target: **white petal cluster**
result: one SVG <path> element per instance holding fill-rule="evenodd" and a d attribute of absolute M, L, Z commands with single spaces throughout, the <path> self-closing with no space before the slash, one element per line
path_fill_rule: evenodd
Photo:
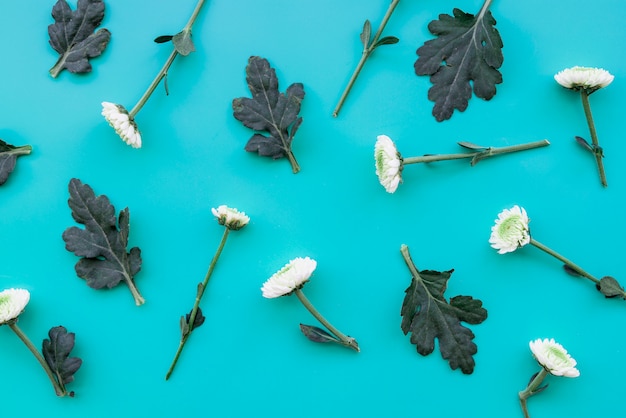
<path fill-rule="evenodd" d="M 238 211 L 236 208 L 230 208 L 225 205 L 222 205 L 217 208 L 212 208 L 212 213 L 217 219 L 219 224 L 225 226 L 231 230 L 238 230 L 242 228 L 248 224 L 251 219 L 243 212 Z"/>
<path fill-rule="evenodd" d="M 22 312 L 30 300 L 30 294 L 28 290 L 11 288 L 0 292 L 0 325 L 2 325 L 17 318 Z"/>
<path fill-rule="evenodd" d="M 558 343 L 553 339 L 537 339 L 529 343 L 530 348 L 534 357 L 543 368 L 552 375 L 568 377 L 578 377 L 580 374 L 579 370 L 575 367 L 577 364 L 576 360 L 571 357 L 562 345 Z"/>
<path fill-rule="evenodd" d="M 376 173 L 380 182 L 388 193 L 394 193 L 402 180 L 401 176 L 402 166 L 402 160 L 401 156 L 392 140 L 386 135 L 378 135 L 375 147 L 375 163 Z"/>
<path fill-rule="evenodd" d="M 497 249 L 499 254 L 512 252 L 530 242 L 529 219 L 524 209 L 516 205 L 509 209 L 503 210 L 495 221 L 495 225 L 491 228 L 491 235 L 489 242 L 494 249 Z"/>
<path fill-rule="evenodd" d="M 303 258 L 299 257 L 292 260 L 267 280 L 261 288 L 263 296 L 267 298 L 274 298 L 290 294 L 297 289 L 302 287 L 309 279 L 316 268 L 316 261 L 308 257 Z"/>
<path fill-rule="evenodd" d="M 102 102 L 102 114 L 112 128 L 113 127 L 122 140 L 134 148 L 140 148 L 142 144 L 141 136 L 137 126 L 134 120 L 130 118 L 128 111 L 121 105 L 108 102 Z"/>
<path fill-rule="evenodd" d="M 576 66 L 571 68 L 565 69 L 557 73 L 554 77 L 557 82 L 563 87 L 574 90 L 586 90 L 590 93 L 604 87 L 608 86 L 613 81 L 614 76 L 604 69 L 598 68 L 584 67 Z"/>

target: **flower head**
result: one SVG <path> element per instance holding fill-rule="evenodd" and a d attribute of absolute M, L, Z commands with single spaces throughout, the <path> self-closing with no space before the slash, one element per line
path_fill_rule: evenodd
<path fill-rule="evenodd" d="M 113 127 L 122 140 L 134 148 L 140 148 L 142 144 L 140 132 L 134 120 L 130 116 L 127 110 L 121 105 L 108 102 L 102 102 L 102 114 L 105 118 L 111 127 Z"/>
<path fill-rule="evenodd" d="M 524 209 L 516 205 L 510 209 L 506 209 L 501 212 L 496 220 L 494 225 L 491 230 L 491 236 L 489 240 L 491 246 L 501 254 L 512 252 L 530 242 L 529 219 Z"/>
<path fill-rule="evenodd" d="M 309 279 L 317 265 L 316 261 L 308 257 L 303 258 L 299 257 L 292 260 L 267 280 L 263 285 L 261 289 L 264 297 L 269 298 L 274 298 L 290 294 L 297 289 L 302 287 Z"/>
<path fill-rule="evenodd" d="M 574 90 L 586 90 L 589 94 L 601 88 L 608 86 L 613 81 L 614 76 L 604 69 L 598 68 L 584 67 L 576 66 L 558 72 L 554 77 L 557 82 L 563 87 Z"/>
<path fill-rule="evenodd" d="M 546 371 L 555 376 L 574 377 L 578 377 L 580 374 L 579 370 L 575 367 L 577 363 L 568 353 L 564 347 L 553 339 L 537 339 L 529 343 L 530 348 L 535 358 L 538 362 Z"/>
<path fill-rule="evenodd" d="M 378 135 L 375 147 L 375 161 L 376 173 L 381 183 L 388 193 L 394 193 L 402 180 L 401 176 L 402 166 L 402 158 L 395 145 L 391 139 L 386 135 Z"/>
<path fill-rule="evenodd" d="M 0 325 L 5 324 L 17 318 L 22 312 L 30 300 L 30 294 L 28 290 L 24 289 L 16 289 L 12 288 L 0 292 Z"/>
<path fill-rule="evenodd" d="M 225 226 L 231 230 L 238 230 L 242 228 L 248 224 L 251 219 L 243 212 L 238 211 L 236 208 L 230 208 L 225 205 L 222 205 L 217 208 L 212 208 L 212 213 L 217 219 L 219 224 Z"/>

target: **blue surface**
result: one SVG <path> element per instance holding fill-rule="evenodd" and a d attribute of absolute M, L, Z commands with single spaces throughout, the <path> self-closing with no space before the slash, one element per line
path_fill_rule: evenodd
<path fill-rule="evenodd" d="M 427 23 L 456 7 L 475 14 L 482 1 L 401 1 L 384 33 L 400 37 L 400 43 L 377 50 L 366 65 L 338 119 L 330 115 L 360 55 L 359 33 L 366 18 L 377 28 L 388 1 L 209 1 L 193 28 L 197 52 L 175 61 L 169 73 L 169 97 L 160 86 L 136 118 L 145 142 L 140 151 L 123 144 L 100 115 L 102 100 L 133 106 L 162 65 L 172 47 L 152 43 L 154 36 L 176 33 L 187 21 L 195 1 L 109 1 L 103 26 L 112 32 L 111 42 L 88 76 L 63 73 L 53 80 L 46 71 L 57 61 L 46 32 L 53 2 L 2 2 L 0 40 L 4 63 L 0 68 L 0 137 L 14 145 L 33 144 L 33 154 L 20 159 L 8 182 L 0 188 L 1 266 L 0 287 L 26 287 L 32 299 L 18 323 L 38 345 L 50 327 L 62 324 L 77 334 L 74 353 L 85 361 L 68 388 L 76 392 L 76 398 L 57 398 L 38 363 L 7 327 L 0 327 L 3 416 L 99 417 L 208 415 L 221 417 L 414 416 L 521 417 L 517 395 L 538 368 L 527 347 L 530 339 L 554 337 L 578 360 L 581 377 L 574 379 L 548 377 L 549 390 L 528 400 L 532 418 L 610 416 L 622 412 L 626 301 L 605 300 L 589 282 L 566 276 L 557 261 L 531 247 L 500 256 L 488 244 L 490 229 L 499 211 L 518 203 L 529 211 L 533 236 L 598 276 L 613 275 L 625 283 L 623 260 L 626 143 L 623 139 L 623 98 L 626 93 L 625 4 L 617 0 L 553 2 L 495 0 L 491 8 L 504 42 L 503 82 L 489 103 L 472 97 L 467 110 L 440 124 L 432 117 L 428 78 L 414 76 L 415 49 L 428 39 Z M 490 315 L 482 325 L 472 326 L 479 349 L 473 375 L 451 370 L 438 352 L 422 358 L 400 330 L 400 308 L 410 276 L 398 249 L 407 243 L 419 269 L 455 269 L 447 295 L 468 294 L 482 300 Z M 67 183 L 76 176 L 110 198 L 118 211 L 128 205 L 131 215 L 130 243 L 142 248 L 143 266 L 135 281 L 148 302 L 137 308 L 124 285 L 109 291 L 94 291 L 74 274 L 75 256 L 65 250 L 61 232 L 74 224 L 67 203 Z M 232 117 L 231 99 L 249 95 L 244 72 L 249 55 L 265 56 L 276 69 L 282 91 L 292 82 L 304 82 L 303 123 L 293 143 L 302 172 L 293 176 L 287 160 L 273 161 L 242 150 L 251 132 Z M 487 160 L 472 168 L 464 160 L 406 167 L 398 192 L 389 196 L 374 175 L 373 148 L 377 134 L 392 136 L 404 156 L 456 152 L 459 140 L 500 147 L 548 138 L 551 147 Z M 316 322 L 294 297 L 264 300 L 259 289 L 265 280 L 291 258 L 309 255 L 319 266 L 304 292 L 323 314 L 340 329 L 358 339 L 363 352 L 310 343 L 299 333 L 298 324 Z M 556 71 L 576 65 L 603 67 L 615 75 L 615 82 L 590 98 L 605 158 L 609 188 L 601 188 L 593 158 L 572 140 L 574 135 L 589 136 L 580 99 L 554 82 Z M 192 307 L 196 283 L 202 280 L 223 232 L 209 210 L 223 203 L 243 210 L 253 219 L 248 227 L 230 236 L 201 305 L 207 320 L 191 337 L 171 380 L 163 380 L 179 340 L 178 319 Z"/>

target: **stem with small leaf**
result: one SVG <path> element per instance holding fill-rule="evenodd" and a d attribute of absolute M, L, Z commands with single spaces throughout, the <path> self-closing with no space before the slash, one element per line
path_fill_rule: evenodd
<path fill-rule="evenodd" d="M 42 356 L 37 349 L 23 331 L 17 325 L 16 321 L 14 321 L 7 323 L 11 329 L 20 339 L 27 347 L 35 357 L 41 365 L 46 373 L 52 384 L 55 390 L 56 395 L 60 397 L 68 395 L 68 393 L 65 388 L 61 380 L 57 380 L 53 372 L 50 367 Z M 73 397 L 73 392 L 69 394 Z"/>
<path fill-rule="evenodd" d="M 373 39 L 368 43 L 369 39 L 363 41 L 364 47 L 361 58 L 340 98 L 338 103 L 333 112 L 333 117 L 337 117 L 341 108 L 366 61 L 377 46 L 377 43 L 388 21 L 399 2 L 399 0 L 392 0 L 382 21 Z M 367 25 L 370 22 L 366 22 Z"/>
<path fill-rule="evenodd" d="M 132 120 L 145 104 L 162 79 L 167 76 L 167 73 L 174 60 L 179 53 L 175 46 L 174 49 L 170 54 L 166 62 L 143 95 L 129 113 L 129 118 Z M 205 2 L 205 0 L 199 0 L 188 22 L 181 32 L 187 32 L 190 36 L 192 26 L 196 19 L 201 8 Z"/>
<path fill-rule="evenodd" d="M 539 388 L 540 385 L 548 374 L 549 374 L 546 370 L 542 368 L 531 380 L 526 389 L 519 392 L 520 404 L 525 418 L 530 418 L 530 416 L 527 407 L 527 399 L 531 396 L 541 391 L 546 387 Z"/>
<path fill-rule="evenodd" d="M 509 153 L 527 150 L 547 146 L 550 144 L 548 140 L 542 140 L 529 143 L 503 147 L 493 147 L 483 148 L 479 151 L 467 153 L 441 154 L 402 158 L 403 165 L 418 163 L 426 163 L 446 160 L 463 159 L 469 158 L 473 159 L 472 164 L 473 165 L 478 161 L 489 157 Z"/>
<path fill-rule="evenodd" d="M 601 182 L 604 187 L 608 186 L 602 158 L 603 158 L 603 151 L 599 144 L 596 130 L 589 102 L 589 94 L 586 89 L 581 89 L 580 92 L 583 106 L 587 122 L 589 127 L 592 143 L 591 151 L 595 157 Z"/>
<path fill-rule="evenodd" d="M 174 358 L 166 375 L 165 379 L 168 380 L 172 373 L 182 352 L 188 338 L 194 329 L 193 325 L 195 322 L 199 307 L 200 302 L 213 271 L 225 245 L 227 239 L 230 231 L 229 227 L 225 227 L 223 235 L 217 250 L 211 262 L 208 270 L 202 283 L 198 284 L 195 301 L 188 321 L 187 322 L 187 327 L 183 330 L 180 343 Z"/>
<path fill-rule="evenodd" d="M 302 290 L 299 288 L 295 290 L 295 294 L 308 311 L 322 324 L 333 334 L 339 339 L 341 344 L 345 346 L 353 349 L 359 353 L 360 349 L 357 342 L 354 338 L 347 336 L 341 332 L 331 324 L 321 315 L 304 294 Z"/>
<path fill-rule="evenodd" d="M 537 241 L 533 238 L 530 239 L 530 244 L 563 262 L 567 266 L 581 276 L 586 278 L 597 284 L 601 281 L 593 276 L 571 261 L 553 250 Z"/>

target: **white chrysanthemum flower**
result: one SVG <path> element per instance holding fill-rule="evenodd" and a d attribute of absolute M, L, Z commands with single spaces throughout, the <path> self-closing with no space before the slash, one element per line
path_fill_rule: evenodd
<path fill-rule="evenodd" d="M 134 148 L 140 148 L 142 144 L 141 136 L 135 121 L 130 116 L 127 110 L 121 105 L 108 102 L 102 102 L 102 114 L 105 118 L 111 127 L 113 127 L 122 140 Z"/>
<path fill-rule="evenodd" d="M 2 325 L 17 318 L 22 312 L 30 300 L 30 294 L 28 290 L 24 289 L 16 289 L 12 288 L 0 292 L 0 325 Z"/>
<path fill-rule="evenodd" d="M 243 212 L 238 211 L 236 208 L 230 208 L 225 205 L 222 205 L 217 208 L 212 208 L 212 213 L 217 219 L 219 224 L 225 226 L 231 230 L 238 230 L 242 228 L 248 224 L 251 219 Z"/>
<path fill-rule="evenodd" d="M 303 258 L 299 257 L 292 260 L 267 280 L 261 288 L 263 296 L 267 298 L 274 298 L 290 294 L 297 289 L 302 287 L 309 279 L 316 268 L 316 261 L 308 257 Z"/>
<path fill-rule="evenodd" d="M 499 254 L 512 252 L 530 242 L 529 219 L 524 209 L 516 205 L 510 209 L 506 209 L 501 212 L 496 220 L 494 225 L 491 230 L 491 235 L 489 242 L 494 249 L 497 249 Z"/>
<path fill-rule="evenodd" d="M 563 87 L 574 90 L 588 90 L 590 93 L 604 87 L 608 86 L 613 81 L 614 76 L 604 69 L 598 68 L 584 67 L 576 66 L 558 72 L 554 77 L 557 82 Z"/>
<path fill-rule="evenodd" d="M 535 358 L 538 362 L 546 371 L 555 376 L 574 377 L 578 377 L 580 374 L 579 370 L 575 367 L 577 364 L 576 360 L 572 358 L 564 347 L 553 339 L 538 339 L 529 343 L 530 348 Z"/>
<path fill-rule="evenodd" d="M 402 166 L 402 160 L 401 156 L 392 140 L 386 135 L 378 135 L 375 147 L 375 161 L 376 173 L 381 183 L 388 193 L 394 193 L 402 180 L 401 176 Z"/>

